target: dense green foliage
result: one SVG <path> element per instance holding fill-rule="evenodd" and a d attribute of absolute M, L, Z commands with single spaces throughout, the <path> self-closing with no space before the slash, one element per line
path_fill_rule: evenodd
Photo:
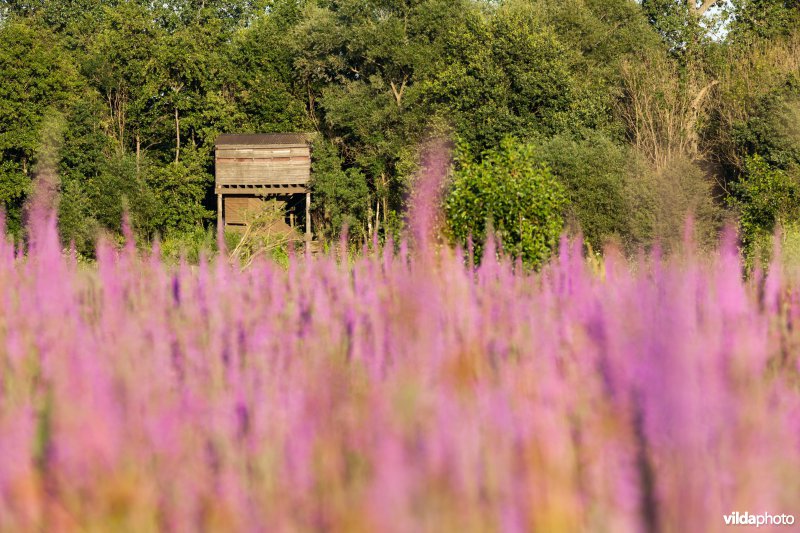
<path fill-rule="evenodd" d="M 312 169 L 313 180 L 312 185 L 316 194 L 313 197 L 318 215 L 317 222 L 331 229 L 332 232 L 337 232 L 345 227 L 360 230 L 360 221 L 364 219 L 369 205 L 370 193 L 365 176 L 358 168 L 353 167 L 343 170 L 342 162 L 334 145 L 328 142 L 319 142 L 314 145 Z"/>
<path fill-rule="evenodd" d="M 742 239 L 748 250 L 755 252 L 759 251 L 766 254 L 770 252 L 768 240 L 778 224 L 790 227 L 800 222 L 800 176 L 790 174 L 783 170 L 770 165 L 763 157 L 757 155 L 747 158 L 744 175 L 735 185 L 731 203 L 740 210 L 740 223 L 742 234 Z"/>
<path fill-rule="evenodd" d="M 10 230 L 18 232 L 21 228 L 21 215 L 24 198 L 31 192 L 31 178 L 40 144 L 42 125 L 47 122 L 47 118 L 64 110 L 76 82 L 76 74 L 74 66 L 60 47 L 56 36 L 44 29 L 40 30 L 19 22 L 6 22 L 0 26 L 0 137 L 0 205 L 7 213 Z"/>
<path fill-rule="evenodd" d="M 628 180 L 631 154 L 622 146 L 616 144 L 605 136 L 593 134 L 582 140 L 564 136 L 555 136 L 539 144 L 535 151 L 536 157 L 548 165 L 565 189 L 568 200 L 568 218 L 578 223 L 586 239 L 594 249 L 600 250 L 607 239 L 628 237 L 641 244 L 643 240 L 640 236 L 633 237 L 634 228 L 632 213 L 636 206 L 634 193 Z"/>
<path fill-rule="evenodd" d="M 760 39 L 773 39 L 788 36 L 800 26 L 800 2 L 796 0 L 739 0 L 737 4 L 738 8 L 735 19 L 732 25 L 732 31 L 736 43 L 747 44 L 756 42 Z"/>
<path fill-rule="evenodd" d="M 459 177 L 483 167 L 483 159 L 507 152 L 501 140 L 513 136 L 536 163 L 547 165 L 567 197 L 558 219 L 581 232 L 595 250 L 614 239 L 630 250 L 680 238 L 686 214 L 693 214 L 701 237 L 713 236 L 728 213 L 739 215 L 757 211 L 770 200 L 748 184 L 754 174 L 798 178 L 800 153 L 800 3 L 796 0 L 735 0 L 724 2 L 689 0 L 188 0 L 0 0 L 0 199 L 11 233 L 21 238 L 26 209 L 38 177 L 55 178 L 62 241 L 89 255 L 99 232 L 118 236 L 126 210 L 136 232 L 145 240 L 156 237 L 192 243 L 213 224 L 213 144 L 220 132 L 315 132 L 313 221 L 319 238 L 333 239 L 345 224 L 355 242 L 398 233 L 426 140 L 440 137 L 461 139 Z M 537 171 L 510 171 L 473 184 L 485 198 L 498 188 L 527 190 L 513 174 L 538 177 Z M 771 217 L 742 218 L 743 242 L 749 247 L 754 224 L 760 233 L 772 231 Z M 471 230 L 482 227 L 483 219 L 450 223 Z M 538 245 L 520 254 L 536 262 L 541 255 Z M 497 230 L 511 223 L 492 213 Z M 42 153 L 57 151 L 48 169 Z M 509 235 L 508 250 L 523 241 Z M 535 234 L 550 235 L 550 226 L 535 229 Z"/>
<path fill-rule="evenodd" d="M 537 266 L 547 259 L 556 246 L 563 227 L 562 213 L 566 199 L 563 188 L 546 166 L 537 163 L 534 148 L 509 138 L 501 140 L 499 148 L 486 151 L 478 162 L 462 149 L 456 156 L 456 169 L 451 191 L 446 201 L 445 208 L 453 236 L 466 247 L 471 238 L 474 244 L 476 257 L 480 258 L 485 241 L 496 235 L 502 244 L 505 252 L 529 265 Z"/>

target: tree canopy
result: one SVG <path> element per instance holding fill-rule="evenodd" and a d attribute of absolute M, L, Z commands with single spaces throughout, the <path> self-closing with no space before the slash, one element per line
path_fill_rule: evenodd
<path fill-rule="evenodd" d="M 142 237 L 193 232 L 212 222 L 213 144 L 220 132 L 315 132 L 314 221 L 322 238 L 334 238 L 346 223 L 352 239 L 382 238 L 399 232 L 425 141 L 433 137 L 458 139 L 465 167 L 453 167 L 460 178 L 509 150 L 503 139 L 511 138 L 537 164 L 543 164 L 566 196 L 558 219 L 580 228 L 594 247 L 612 238 L 630 247 L 647 246 L 683 223 L 684 207 L 713 204 L 738 217 L 763 189 L 736 185 L 753 177 L 781 175 L 781 184 L 800 180 L 800 136 L 796 127 L 800 85 L 800 3 L 796 0 L 365 0 L 0 0 L 0 199 L 12 232 L 21 236 L 26 201 L 31 195 L 47 127 L 57 133 L 61 232 L 66 246 L 71 241 L 88 254 L 98 232 L 118 233 L 125 210 Z M 489 190 L 516 189 L 540 174 L 486 170 L 479 181 Z M 680 189 L 704 196 L 703 202 L 671 201 L 685 193 L 651 194 Z M 692 186 L 671 182 L 678 174 L 691 177 Z M 710 233 L 724 217 L 708 217 Z M 486 221 L 470 220 L 472 231 Z"/>

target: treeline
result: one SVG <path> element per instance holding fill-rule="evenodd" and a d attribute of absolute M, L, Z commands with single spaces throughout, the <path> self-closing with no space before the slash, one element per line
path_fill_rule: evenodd
<path fill-rule="evenodd" d="M 141 236 L 197 234 L 213 218 L 213 142 L 223 132 L 317 131 L 314 152 L 314 221 L 321 235 L 332 239 L 346 223 L 354 240 L 398 233 L 425 140 L 444 137 L 454 140 L 455 172 L 446 203 L 449 233 L 455 240 L 482 239 L 490 222 L 513 253 L 535 264 L 546 256 L 564 226 L 580 228 L 595 250 L 611 239 L 630 249 L 680 239 L 686 214 L 693 213 L 700 240 L 712 241 L 727 218 L 737 217 L 747 249 L 754 249 L 780 224 L 789 228 L 800 219 L 800 0 L 642 0 L 193 0 L 0 0 L 0 198 L 12 234 L 20 235 L 36 175 L 55 175 L 62 238 L 89 254 L 97 232 L 118 233 L 125 211 Z"/>

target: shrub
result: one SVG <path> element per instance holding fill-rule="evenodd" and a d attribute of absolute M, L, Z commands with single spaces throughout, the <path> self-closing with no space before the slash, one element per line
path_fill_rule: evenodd
<path fill-rule="evenodd" d="M 748 119 L 734 127 L 733 136 L 740 153 L 752 155 L 758 154 L 771 166 L 786 169 L 800 164 L 800 97 L 791 94 L 784 89 L 775 94 L 771 94 L 762 98 Z"/>
<path fill-rule="evenodd" d="M 88 199 L 90 213 L 104 229 L 116 233 L 120 232 L 124 215 L 126 211 L 130 214 L 132 224 L 136 230 L 148 236 L 154 234 L 153 213 L 155 200 L 137 169 L 135 159 L 126 155 L 110 158 L 104 163 L 98 174 L 84 178 L 71 178 L 74 187 L 80 187 Z"/>
<path fill-rule="evenodd" d="M 78 252 L 89 257 L 94 256 L 95 241 L 100 230 L 100 226 L 96 219 L 87 214 L 90 210 L 89 201 L 77 180 L 66 180 L 62 182 L 58 213 L 59 231 L 61 241 L 64 246 L 74 245 Z"/>
<path fill-rule="evenodd" d="M 226 239 L 230 250 L 228 256 L 229 261 L 243 269 L 247 268 L 259 259 L 265 257 L 284 265 L 288 265 L 289 249 L 293 248 L 297 249 L 303 247 L 303 236 L 294 229 L 289 229 L 284 222 L 285 212 L 281 202 L 273 201 L 268 201 L 260 211 L 249 214 L 247 226 L 240 232 L 227 232 Z"/>
<path fill-rule="evenodd" d="M 312 198 L 315 215 L 314 220 L 317 232 L 331 239 L 337 237 L 344 226 L 350 227 L 351 235 L 367 235 L 362 230 L 366 218 L 370 200 L 370 193 L 365 176 L 357 168 L 342 169 L 343 163 L 335 146 L 328 142 L 319 142 L 314 144 L 312 168 Z"/>
<path fill-rule="evenodd" d="M 739 181 L 732 185 L 732 194 L 728 201 L 739 211 L 739 224 L 742 241 L 748 258 L 752 261 L 759 250 L 765 254 L 769 254 L 770 246 L 763 246 L 775 230 L 777 224 L 788 224 L 800 221 L 800 185 L 796 177 L 783 170 L 770 166 L 763 157 L 756 155 L 746 159 L 745 170 Z"/>
<path fill-rule="evenodd" d="M 197 264 L 200 262 L 202 255 L 216 252 L 216 235 L 214 229 L 197 226 L 182 232 L 173 231 L 166 234 L 161 241 L 160 246 L 162 258 L 167 264 L 173 264 L 183 259 L 192 264 Z"/>
<path fill-rule="evenodd" d="M 553 175 L 547 166 L 537 162 L 534 147 L 506 137 L 497 149 L 486 151 L 480 161 L 473 159 L 464 146 L 458 149 L 454 179 L 445 202 L 445 208 L 449 229 L 457 243 L 466 245 L 469 238 L 473 238 L 477 259 L 481 257 L 484 243 L 493 229 L 507 253 L 530 266 L 537 267 L 548 258 L 555 247 L 564 224 L 563 213 L 566 203 L 564 188 Z"/>
<path fill-rule="evenodd" d="M 637 237 L 632 234 L 631 222 L 631 203 L 627 190 L 629 150 L 615 144 L 602 134 L 589 133 L 585 139 L 577 139 L 567 136 L 556 136 L 540 144 L 536 150 L 537 157 L 549 167 L 564 187 L 569 201 L 568 215 L 578 222 L 585 238 L 595 250 L 601 250 L 604 243 L 610 239 L 620 239 L 627 245 L 638 241 Z"/>
<path fill-rule="evenodd" d="M 713 182 L 695 162 L 680 158 L 671 162 L 663 169 L 649 173 L 646 185 L 653 192 L 654 224 L 654 238 L 663 243 L 666 249 L 672 248 L 682 241 L 688 216 L 693 219 L 695 239 L 699 245 L 707 247 L 716 244 L 718 235 L 723 219 L 723 212 L 713 197 Z"/>
<path fill-rule="evenodd" d="M 147 224 L 155 230 L 163 232 L 176 231 L 184 232 L 202 226 L 205 221 L 211 217 L 212 213 L 203 207 L 202 202 L 207 189 L 213 182 L 213 178 L 201 170 L 198 164 L 186 164 L 182 162 L 161 167 L 153 167 L 145 176 L 148 192 L 152 197 L 153 218 Z"/>

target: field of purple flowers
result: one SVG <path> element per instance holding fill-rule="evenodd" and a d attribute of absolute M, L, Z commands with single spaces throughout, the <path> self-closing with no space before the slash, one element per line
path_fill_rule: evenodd
<path fill-rule="evenodd" d="M 601 269 L 589 269 L 579 249 L 564 243 L 559 257 L 539 273 L 519 273 L 510 264 L 489 260 L 471 270 L 455 252 L 367 255 L 348 264 L 331 256 L 291 260 L 288 270 L 264 261 L 243 272 L 221 259 L 201 262 L 199 268 L 165 266 L 157 256 L 101 246 L 96 270 L 82 267 L 61 252 L 53 225 L 35 230 L 27 256 L 16 256 L 12 244 L 0 239 L 0 531 L 58 531 L 238 530 L 243 531 L 713 531 L 723 529 L 722 515 L 734 511 L 800 513 L 800 397 L 798 374 L 800 285 L 776 272 L 744 280 L 735 247 L 729 241 L 713 257 L 647 258 L 634 265 L 609 252 Z"/>

